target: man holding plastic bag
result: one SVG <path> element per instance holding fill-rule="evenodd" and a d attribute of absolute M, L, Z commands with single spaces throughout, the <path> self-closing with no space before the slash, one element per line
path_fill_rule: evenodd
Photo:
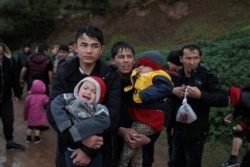
<path fill-rule="evenodd" d="M 218 107 L 225 107 L 229 104 L 229 100 L 227 92 L 222 90 L 219 83 L 218 78 L 206 69 L 200 65 L 201 59 L 201 51 L 198 46 L 194 45 L 185 45 L 181 50 L 182 53 L 180 57 L 180 61 L 183 65 L 183 69 L 179 70 L 180 78 L 180 83 L 176 84 L 180 86 L 178 86 L 173 89 L 173 113 L 175 122 L 173 130 L 173 139 L 172 144 L 173 150 L 171 160 L 173 163 L 174 167 L 201 167 L 202 157 L 203 150 L 206 138 L 208 134 L 209 128 L 209 111 L 211 106 Z"/>

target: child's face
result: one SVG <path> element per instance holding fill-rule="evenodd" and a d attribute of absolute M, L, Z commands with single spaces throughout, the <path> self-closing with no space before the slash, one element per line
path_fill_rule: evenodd
<path fill-rule="evenodd" d="M 155 70 L 151 67 L 144 65 L 139 65 L 137 68 L 139 74 L 147 73 L 152 71 Z"/>
<path fill-rule="evenodd" d="M 94 103 L 96 99 L 96 88 L 94 84 L 88 81 L 85 81 L 81 86 L 78 92 L 78 94 L 77 94 L 80 99 L 82 99 L 88 103 Z"/>

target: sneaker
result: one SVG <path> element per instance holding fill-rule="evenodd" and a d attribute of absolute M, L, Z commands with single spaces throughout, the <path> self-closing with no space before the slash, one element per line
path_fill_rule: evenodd
<path fill-rule="evenodd" d="M 26 139 L 26 143 L 31 143 L 32 142 L 31 137 L 32 136 L 27 136 Z"/>
<path fill-rule="evenodd" d="M 237 167 L 235 166 L 240 165 L 240 163 L 236 160 L 230 160 L 229 158 L 229 160 L 222 164 L 221 167 Z"/>
<path fill-rule="evenodd" d="M 9 150 L 25 150 L 25 146 L 20 144 L 18 144 L 14 142 L 10 142 L 6 144 L 6 149 Z"/>
<path fill-rule="evenodd" d="M 34 143 L 37 144 L 41 142 L 42 140 L 39 136 L 35 136 L 35 138 Z"/>

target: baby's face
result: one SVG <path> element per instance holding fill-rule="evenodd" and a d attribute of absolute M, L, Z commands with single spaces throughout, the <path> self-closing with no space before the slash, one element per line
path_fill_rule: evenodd
<path fill-rule="evenodd" d="M 88 81 L 85 81 L 81 86 L 79 90 L 77 95 L 78 95 L 79 98 L 84 100 L 85 101 L 89 103 L 94 103 L 96 99 L 96 88 L 94 84 Z"/>
<path fill-rule="evenodd" d="M 153 71 L 153 68 L 150 67 L 145 65 L 139 65 L 137 68 L 139 74 L 147 73 Z"/>

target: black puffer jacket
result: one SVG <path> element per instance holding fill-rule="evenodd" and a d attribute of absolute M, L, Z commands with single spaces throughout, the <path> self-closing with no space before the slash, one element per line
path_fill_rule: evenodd
<path fill-rule="evenodd" d="M 11 53 L 7 46 L 4 44 L 0 44 L 3 45 L 5 48 L 5 52 L 1 61 L 0 64 L 2 67 L 2 73 L 0 70 L 0 103 L 4 101 L 5 100 L 10 100 L 8 99 L 12 98 L 12 89 L 14 93 L 14 96 L 19 98 L 20 100 L 21 94 L 21 89 L 19 79 L 19 73 L 17 63 L 15 59 L 11 55 Z"/>
<path fill-rule="evenodd" d="M 175 121 L 175 130 L 181 130 L 184 138 L 198 138 L 203 135 L 207 135 L 209 130 L 209 115 L 210 107 L 226 107 L 228 104 L 228 93 L 222 90 L 219 83 L 218 78 L 211 73 L 203 67 L 199 66 L 198 68 L 192 71 L 190 78 L 186 78 L 183 69 L 179 71 L 180 77 L 180 81 L 179 86 L 183 84 L 191 86 L 197 86 L 201 92 L 201 99 L 187 98 L 188 104 L 190 104 L 192 108 L 195 112 L 197 116 L 197 120 L 190 124 L 185 124 Z M 174 109 L 175 113 L 175 116 L 182 102 L 182 99 L 176 98 L 174 104 L 177 104 Z"/>

